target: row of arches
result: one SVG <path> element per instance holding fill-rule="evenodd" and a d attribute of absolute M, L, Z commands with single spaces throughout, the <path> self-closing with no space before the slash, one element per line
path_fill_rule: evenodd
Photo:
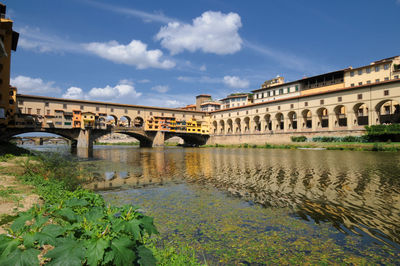
<path fill-rule="evenodd" d="M 133 120 L 128 116 L 123 116 L 119 118 L 113 115 L 110 115 L 106 117 L 101 117 L 99 120 L 101 124 L 103 122 L 109 124 L 112 126 L 119 127 L 131 127 L 142 128 L 144 125 L 144 120 L 143 118 L 139 116 L 134 118 Z"/>
<path fill-rule="evenodd" d="M 376 121 L 370 121 L 370 112 L 369 107 L 365 102 L 360 102 L 354 105 L 349 111 L 345 105 L 339 105 L 334 107 L 330 113 L 326 107 L 321 107 L 313 112 L 309 109 L 305 109 L 301 111 L 291 111 L 287 113 L 279 112 L 272 114 L 268 113 L 262 116 L 258 115 L 252 117 L 236 118 L 230 118 L 226 120 L 213 121 L 212 125 L 214 134 L 236 134 L 266 131 L 276 131 L 306 129 L 304 130 L 316 128 L 322 129 L 331 127 L 340 128 L 347 128 L 351 122 L 351 126 L 364 126 L 370 124 L 387 124 L 400 123 L 400 106 L 398 102 L 393 100 L 385 100 L 375 106 L 376 116 Z M 352 121 L 349 120 L 349 116 L 351 116 Z"/>

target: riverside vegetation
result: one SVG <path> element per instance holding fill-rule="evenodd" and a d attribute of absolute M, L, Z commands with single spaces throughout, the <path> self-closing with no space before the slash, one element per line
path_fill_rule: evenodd
<path fill-rule="evenodd" d="M 3 217 L 2 223 L 11 223 L 7 229 L 8 233 L 0 235 L 0 265 L 37 265 L 41 264 L 56 265 L 153 265 L 157 263 L 161 265 L 174 265 L 178 264 L 191 265 L 197 265 L 193 250 L 186 248 L 177 248 L 166 246 L 161 248 L 156 245 L 160 242 L 150 236 L 159 234 L 151 217 L 144 215 L 139 208 L 129 205 L 118 207 L 107 205 L 101 195 L 80 187 L 82 172 L 77 166 L 77 162 L 71 158 L 67 160 L 58 154 L 43 154 L 27 155 L 19 161 L 24 170 L 22 174 L 16 174 L 17 179 L 22 183 L 32 185 L 35 191 L 43 200 L 43 204 L 34 206 L 25 212 L 21 212 L 16 216 Z M 0 159 L 6 161 L 14 157 L 10 155 L 2 155 Z M 15 154 L 21 154 L 21 149 L 15 147 Z M 13 150 L 7 145 L 7 150 Z"/>

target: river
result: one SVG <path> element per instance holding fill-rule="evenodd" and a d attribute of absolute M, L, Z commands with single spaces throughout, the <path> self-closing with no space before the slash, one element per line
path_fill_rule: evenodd
<path fill-rule="evenodd" d="M 121 146 L 96 146 L 93 153 L 94 160 L 81 161 L 82 166 L 92 172 L 96 180 L 87 186 L 96 190 L 109 202 L 116 205 L 131 204 L 140 206 L 142 211 L 155 218 L 155 223 L 163 240 L 176 245 L 193 247 L 200 261 L 213 265 L 247 265 L 315 263 L 400 264 L 400 153 L 373 152 L 257 149 L 235 148 L 180 148 L 172 147 L 147 149 Z"/>

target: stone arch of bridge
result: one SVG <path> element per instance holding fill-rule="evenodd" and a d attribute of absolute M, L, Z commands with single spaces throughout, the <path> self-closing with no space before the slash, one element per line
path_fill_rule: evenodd
<path fill-rule="evenodd" d="M 115 133 L 117 133 L 127 135 L 136 139 L 140 142 L 140 147 L 151 147 L 153 142 L 153 138 L 150 136 L 146 135 L 146 133 L 144 132 L 139 132 L 119 130 L 113 130 L 112 132 Z M 105 135 L 110 133 L 110 132 L 104 131 L 95 131 L 97 132 L 92 132 L 93 136 L 93 141 Z"/>

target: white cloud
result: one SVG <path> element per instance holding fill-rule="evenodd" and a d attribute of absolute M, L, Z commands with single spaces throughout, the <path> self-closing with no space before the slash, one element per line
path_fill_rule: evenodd
<path fill-rule="evenodd" d="M 200 68 L 200 71 L 206 71 L 207 69 L 206 65 L 203 64 Z"/>
<path fill-rule="evenodd" d="M 166 93 L 169 89 L 169 87 L 164 85 L 157 85 L 159 86 L 155 86 L 151 88 L 151 90 L 156 91 L 160 93 Z"/>
<path fill-rule="evenodd" d="M 116 86 L 112 87 L 108 85 L 102 88 L 92 88 L 87 95 L 86 98 L 91 99 L 102 99 L 111 100 L 126 97 L 133 99 L 139 98 L 142 94 L 142 93 L 136 91 L 132 83 L 126 80 L 121 80 Z"/>
<path fill-rule="evenodd" d="M 214 78 L 206 76 L 199 77 L 181 76 L 177 77 L 177 80 L 185 82 L 197 83 L 218 84 L 224 84 L 232 88 L 244 89 L 249 87 L 250 83 L 247 79 L 242 79 L 236 76 L 231 76 L 227 75 L 222 78 Z"/>
<path fill-rule="evenodd" d="M 55 35 L 44 33 L 38 28 L 34 28 L 28 26 L 20 28 L 17 28 L 17 30 L 20 34 L 20 38 L 18 43 L 18 47 L 23 49 L 30 50 L 41 53 L 52 52 L 71 52 L 80 53 L 84 51 L 82 48 L 81 44 L 75 43 L 68 40 L 64 38 L 61 38 Z"/>
<path fill-rule="evenodd" d="M 58 93 L 61 91 L 58 87 L 54 86 L 54 82 L 52 81 L 45 82 L 40 78 L 33 78 L 25 76 L 20 75 L 14 78 L 11 78 L 10 83 L 10 84 L 18 88 L 18 93 L 27 94 L 51 94 Z"/>
<path fill-rule="evenodd" d="M 69 87 L 66 92 L 62 95 L 62 98 L 73 99 L 84 99 L 85 97 L 82 89 L 78 87 Z"/>
<path fill-rule="evenodd" d="M 200 50 L 206 53 L 213 53 L 221 55 L 226 54 L 232 54 L 240 50 L 242 45 L 242 40 L 238 33 L 239 28 L 242 26 L 240 16 L 235 13 L 224 14 L 220 12 L 206 11 L 201 16 L 194 19 L 192 24 L 186 24 L 178 22 L 171 22 L 166 26 L 162 26 L 155 38 L 161 41 L 161 45 L 173 54 L 177 54 L 186 50 L 193 52 Z"/>
<path fill-rule="evenodd" d="M 179 21 L 176 19 L 168 17 L 161 13 L 151 13 L 135 9 L 124 7 L 119 7 L 113 4 L 113 5 L 106 4 L 88 0 L 84 1 L 98 8 L 113 12 L 120 14 L 128 15 L 141 18 L 143 21 L 148 22 L 152 22 L 154 21 L 164 23 L 168 23 L 174 21 Z"/>
<path fill-rule="evenodd" d="M 236 88 L 241 89 L 248 88 L 250 84 L 249 85 L 249 81 L 244 79 L 240 79 L 239 77 L 235 76 L 224 76 L 223 81 L 223 83 L 227 85 L 232 88 Z"/>
<path fill-rule="evenodd" d="M 166 60 L 161 61 L 163 54 L 161 50 L 147 50 L 147 45 L 137 40 L 133 40 L 127 45 L 120 44 L 116 41 L 112 41 L 104 43 L 94 42 L 86 44 L 84 46 L 86 50 L 98 56 L 116 63 L 119 63 L 136 66 L 139 69 L 145 69 L 150 67 L 166 69 L 173 68 L 175 65 L 174 61 Z"/>

